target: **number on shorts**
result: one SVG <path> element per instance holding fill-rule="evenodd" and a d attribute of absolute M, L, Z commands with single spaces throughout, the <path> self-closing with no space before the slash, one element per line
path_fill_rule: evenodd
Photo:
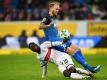
<path fill-rule="evenodd" d="M 64 64 L 68 65 L 66 64 L 68 64 L 68 60 L 66 59 L 63 60 Z"/>

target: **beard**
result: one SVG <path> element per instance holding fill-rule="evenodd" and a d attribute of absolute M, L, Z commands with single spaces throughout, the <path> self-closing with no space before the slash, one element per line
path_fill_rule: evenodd
<path fill-rule="evenodd" d="M 54 18 L 55 17 L 56 18 L 58 14 L 53 11 L 52 13 Z"/>
<path fill-rule="evenodd" d="M 38 48 L 37 49 L 38 54 L 40 54 L 41 50 L 42 49 Z"/>

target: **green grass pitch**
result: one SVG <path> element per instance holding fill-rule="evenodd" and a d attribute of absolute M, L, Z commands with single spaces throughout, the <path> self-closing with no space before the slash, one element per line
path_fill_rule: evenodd
<path fill-rule="evenodd" d="M 29 55 L 20 55 L 16 54 L 18 55 L 0 55 L 0 80 L 42 80 L 41 75 L 42 71 L 40 70 L 42 70 L 39 64 L 39 63 L 36 58 L 36 55 L 33 54 Z M 86 58 L 89 63 L 90 64 L 94 65 L 101 64 L 102 68 L 101 66 L 101 70 L 100 72 L 96 74 L 96 78 L 92 79 L 89 80 L 107 80 L 107 55 L 100 54 L 98 55 L 85 55 Z M 50 63 L 48 67 L 48 73 L 46 78 L 44 79 L 47 80 L 71 80 L 73 79 L 63 77 L 63 76 L 58 70 L 56 65 L 51 63 Z M 82 67 L 79 64 L 74 61 L 76 66 Z"/>

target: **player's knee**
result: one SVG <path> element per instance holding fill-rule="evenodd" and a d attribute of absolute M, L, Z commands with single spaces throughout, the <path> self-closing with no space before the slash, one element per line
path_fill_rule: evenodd
<path fill-rule="evenodd" d="M 71 45 L 70 48 L 74 49 L 76 52 L 76 50 L 80 50 L 80 48 L 79 47 L 75 45 Z"/>
<path fill-rule="evenodd" d="M 81 52 L 81 50 L 78 46 L 76 49 L 77 51 L 80 50 Z"/>
<path fill-rule="evenodd" d="M 76 73 L 76 69 L 73 65 L 73 67 L 70 67 L 69 70 L 71 73 Z"/>
<path fill-rule="evenodd" d="M 68 69 L 64 71 L 63 74 L 65 77 L 70 77 L 71 73 Z"/>
<path fill-rule="evenodd" d="M 69 55 L 71 55 L 76 51 L 72 48 L 68 47 L 66 51 Z"/>

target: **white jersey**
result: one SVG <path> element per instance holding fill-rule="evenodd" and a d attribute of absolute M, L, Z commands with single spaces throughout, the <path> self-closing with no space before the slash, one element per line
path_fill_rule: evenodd
<path fill-rule="evenodd" d="M 58 51 L 54 49 L 50 49 L 50 47 L 59 45 L 61 43 L 57 42 L 53 43 L 55 42 L 45 42 L 41 44 L 40 47 L 41 51 L 40 54 L 37 55 L 37 57 L 40 61 L 40 62 L 42 65 L 43 70 L 42 68 L 43 72 L 42 70 L 42 78 L 44 78 L 46 76 L 47 72 L 47 62 L 45 62 L 45 61 L 47 54 L 51 54 L 50 55 L 47 61 L 49 61 L 49 60 L 55 63 L 58 67 L 59 71 L 63 74 L 64 71 L 68 69 L 69 71 L 69 68 L 74 67 L 74 64 L 72 60 L 69 55 L 63 52 Z M 75 69 L 79 72 L 77 73 L 82 73 L 89 74 L 89 72 L 85 71 L 83 73 L 83 70 L 79 68 L 77 69 L 79 70 Z M 76 78 L 78 77 L 75 78 L 74 76 L 70 76 L 71 78 L 76 79 L 82 79 L 82 77 Z M 77 77 L 79 75 L 75 73 Z"/>
<path fill-rule="evenodd" d="M 60 61 L 65 61 L 63 60 L 69 57 L 71 61 L 70 62 L 72 63 L 69 63 L 69 60 L 68 63 L 69 64 L 74 64 L 71 59 L 69 55 L 63 52 L 57 51 L 59 50 L 51 49 L 50 61 L 53 62 L 58 65 L 62 62 Z M 50 46 L 47 47 L 46 44 L 47 43 L 49 42 L 45 42 L 40 45 L 41 53 L 39 54 L 37 54 L 37 59 L 41 60 L 39 61 L 44 61 L 46 56 L 49 51 L 49 48 Z M 60 44 L 60 43 L 59 42 L 59 44 Z"/>
<path fill-rule="evenodd" d="M 63 52 L 57 51 L 59 50 L 52 49 L 49 47 L 56 46 L 63 44 L 59 42 L 47 42 L 49 41 L 42 43 L 40 46 L 41 51 L 40 54 L 37 54 L 37 58 L 40 62 L 43 68 L 42 77 L 43 79 L 46 75 L 47 71 L 47 60 L 45 63 L 45 59 L 49 51 L 50 54 L 48 62 L 49 61 L 54 62 L 58 67 L 59 71 L 63 74 L 63 71 L 70 67 L 74 65 L 74 64 L 70 56 L 67 54 Z"/>
<path fill-rule="evenodd" d="M 49 52 L 49 48 L 44 44 L 47 42 L 45 42 L 40 45 L 41 53 L 39 54 L 37 54 L 37 59 L 41 60 L 45 60 L 45 58 L 48 52 Z M 56 63 L 59 57 L 60 57 L 65 54 L 65 53 L 58 51 L 54 49 L 51 49 L 50 61 Z"/>

